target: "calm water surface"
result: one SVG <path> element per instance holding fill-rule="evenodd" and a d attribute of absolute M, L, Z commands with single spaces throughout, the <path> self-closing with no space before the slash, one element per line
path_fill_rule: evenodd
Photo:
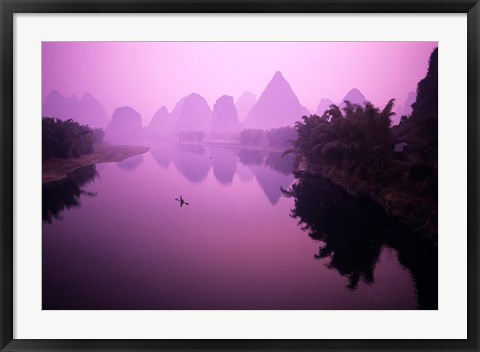
<path fill-rule="evenodd" d="M 193 145 L 153 144 L 149 152 L 117 163 L 107 163 L 82 168 L 73 173 L 69 181 L 43 188 L 43 309 L 437 309 L 437 292 L 436 249 L 392 223 L 376 208 L 360 200 L 352 198 L 326 181 L 313 179 L 296 180 L 292 173 L 292 160 L 277 153 Z M 181 207 L 174 199 L 181 194 L 190 205 Z"/>

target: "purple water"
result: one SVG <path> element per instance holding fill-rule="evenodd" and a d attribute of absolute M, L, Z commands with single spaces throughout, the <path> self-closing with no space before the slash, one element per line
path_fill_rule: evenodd
<path fill-rule="evenodd" d="M 43 224 L 43 309 L 355 309 L 418 309 L 422 304 L 418 292 L 422 287 L 410 269 L 400 263 L 398 250 L 382 243 L 373 261 L 373 283 L 361 278 L 355 288 L 349 287 L 348 275 L 332 267 L 332 256 L 319 259 L 314 257 L 326 243 L 312 239 L 290 214 L 295 205 L 294 198 L 283 197 L 281 187 L 287 189 L 295 180 L 289 163 L 273 153 L 194 145 L 152 144 L 150 152 L 116 163 L 97 164 L 95 170 L 87 170 L 90 174 L 89 183 L 78 176 L 81 186 L 68 185 L 44 193 L 44 211 L 52 215 Z M 180 194 L 190 204 L 182 206 L 175 200 Z"/>

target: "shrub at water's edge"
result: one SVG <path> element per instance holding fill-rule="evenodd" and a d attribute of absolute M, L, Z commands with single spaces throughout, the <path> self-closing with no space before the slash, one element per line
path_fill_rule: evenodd
<path fill-rule="evenodd" d="M 103 130 L 98 128 L 93 129 L 85 125 L 82 125 L 71 119 L 63 121 L 59 119 L 48 117 L 42 117 L 42 159 L 46 159 L 51 157 L 66 158 L 78 157 L 82 155 L 92 153 L 93 151 L 93 144 L 102 142 L 104 134 Z"/>
<path fill-rule="evenodd" d="M 117 162 L 138 154 L 142 154 L 149 150 L 148 147 L 128 145 L 111 145 L 103 142 L 104 133 L 102 129 L 92 129 L 73 120 L 69 120 L 63 121 L 58 119 L 47 117 L 42 118 L 42 184 L 45 184 L 66 179 L 68 174 L 77 169 L 83 166 L 106 162 Z"/>

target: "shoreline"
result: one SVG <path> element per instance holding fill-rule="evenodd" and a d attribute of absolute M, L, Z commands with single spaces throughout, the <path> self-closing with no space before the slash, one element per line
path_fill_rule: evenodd
<path fill-rule="evenodd" d="M 429 208 L 425 205 L 430 201 L 420 196 L 416 197 L 411 194 L 406 194 L 397 188 L 391 187 L 384 188 L 372 185 L 357 178 L 350 179 L 350 182 L 341 177 L 339 173 L 334 170 L 327 172 L 324 170 L 309 170 L 306 166 L 294 168 L 294 174 L 297 179 L 305 176 L 326 178 L 333 184 L 341 188 L 353 197 L 359 197 L 367 199 L 381 207 L 387 215 L 391 219 L 407 226 L 417 232 L 421 232 L 436 244 L 438 236 L 438 229 L 435 221 L 433 221 L 438 215 L 434 216 L 430 213 L 427 214 L 414 211 L 416 204 L 418 207 Z"/>
<path fill-rule="evenodd" d="M 93 153 L 83 155 L 77 158 L 70 158 L 66 159 L 58 158 L 50 158 L 42 161 L 42 186 L 43 186 L 66 179 L 69 173 L 81 167 L 99 163 L 118 162 L 134 156 L 146 153 L 151 148 L 143 146 L 98 144 L 100 145 L 95 145 Z"/>
<path fill-rule="evenodd" d="M 174 142 L 175 144 L 182 145 L 198 145 L 214 147 L 218 147 L 234 149 L 257 150 L 259 151 L 276 152 L 282 153 L 289 148 L 278 147 L 274 147 L 267 145 L 259 145 L 243 144 L 225 141 L 224 142 L 220 141 L 210 141 L 205 141 L 200 142 L 188 141 L 189 142 L 182 141 Z"/>

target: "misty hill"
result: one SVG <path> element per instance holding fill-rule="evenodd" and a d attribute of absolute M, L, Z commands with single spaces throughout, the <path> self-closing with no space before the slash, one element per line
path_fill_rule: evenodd
<path fill-rule="evenodd" d="M 250 112 L 257 102 L 255 95 L 252 93 L 245 91 L 238 99 L 235 105 L 236 105 L 238 117 L 239 121 L 243 121 L 247 116 L 249 112 Z"/>
<path fill-rule="evenodd" d="M 82 124 L 97 128 L 98 127 L 105 127 L 108 123 L 108 116 L 103 106 L 89 93 L 85 93 L 80 100 L 74 94 L 69 98 L 65 97 L 59 92 L 57 90 L 53 90 L 46 98 L 42 106 L 42 116 L 55 117 L 64 120 L 72 119 Z"/>
<path fill-rule="evenodd" d="M 243 124 L 249 128 L 258 128 L 267 129 L 275 127 L 279 127 L 289 125 L 293 125 L 296 121 L 301 120 L 302 115 L 308 115 L 309 113 L 307 109 L 301 105 L 297 97 L 293 91 L 290 85 L 283 76 L 281 72 L 277 71 L 259 98 L 256 104 L 247 116 Z"/>
<path fill-rule="evenodd" d="M 124 144 L 135 143 L 143 138 L 143 133 L 141 115 L 131 107 L 126 106 L 115 109 L 111 121 L 105 129 L 105 140 L 113 143 Z"/>
<path fill-rule="evenodd" d="M 182 99 L 181 102 L 177 103 L 176 109 L 172 110 L 172 116 L 178 114 L 176 121 L 175 132 L 187 131 L 207 131 L 210 129 L 212 116 L 212 112 L 205 99 L 200 95 L 196 93 L 193 93 Z"/>
<path fill-rule="evenodd" d="M 361 105 L 363 105 L 367 100 L 363 94 L 356 88 L 352 88 L 341 101 L 341 102 L 339 106 L 342 110 L 345 106 L 345 101 L 349 101 L 354 104 Z"/>
<path fill-rule="evenodd" d="M 392 118 L 392 122 L 393 124 L 397 124 L 399 123 L 402 116 L 410 116 L 413 110 L 412 108 L 412 104 L 415 103 L 416 99 L 416 92 L 410 92 L 407 97 L 406 100 L 403 105 L 398 107 L 396 110 L 396 115 Z"/>
<path fill-rule="evenodd" d="M 319 103 L 316 110 L 316 115 L 321 116 L 322 116 L 325 111 L 326 110 L 328 109 L 330 105 L 335 104 L 329 99 L 322 98 Z"/>
<path fill-rule="evenodd" d="M 162 106 L 154 115 L 151 120 L 147 127 L 145 127 L 145 132 L 147 136 L 152 138 L 159 137 L 163 137 L 167 136 L 171 134 L 175 125 L 174 117 L 170 114 L 165 106 Z"/>
<path fill-rule="evenodd" d="M 218 99 L 215 104 L 212 116 L 211 128 L 210 130 L 212 134 L 227 133 L 234 133 L 240 131 L 240 124 L 238 120 L 237 110 L 235 106 L 233 101 L 233 97 L 224 95 Z"/>

